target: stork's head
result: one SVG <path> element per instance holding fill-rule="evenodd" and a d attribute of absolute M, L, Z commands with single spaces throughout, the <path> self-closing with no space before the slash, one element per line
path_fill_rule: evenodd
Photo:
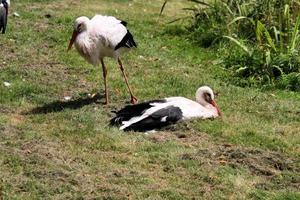
<path fill-rule="evenodd" d="M 74 25 L 74 30 L 71 38 L 70 41 L 68 48 L 68 50 L 70 50 L 73 44 L 76 39 L 77 35 L 87 30 L 89 20 L 90 19 L 84 16 L 81 17 L 79 17 L 75 20 Z"/>
<path fill-rule="evenodd" d="M 87 30 L 87 27 L 89 20 L 90 22 L 89 18 L 88 18 L 84 16 L 80 17 L 79 17 L 75 20 L 74 25 L 74 31 L 78 32 L 79 33 L 80 33 Z"/>
<path fill-rule="evenodd" d="M 216 108 L 217 111 L 219 116 L 221 115 L 221 112 L 219 108 L 216 103 L 214 98 L 215 98 L 213 90 L 209 87 L 207 86 L 203 86 L 199 88 L 196 93 L 196 101 L 203 106 L 211 105 Z"/>

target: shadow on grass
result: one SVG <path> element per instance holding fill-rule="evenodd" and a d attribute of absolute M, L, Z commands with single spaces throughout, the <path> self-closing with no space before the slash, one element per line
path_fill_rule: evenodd
<path fill-rule="evenodd" d="M 105 97 L 104 96 L 97 93 L 95 96 L 91 97 L 79 98 L 74 100 L 66 101 L 55 101 L 51 103 L 46 104 L 42 106 L 34 108 L 32 110 L 21 113 L 26 115 L 31 114 L 45 114 L 55 112 L 59 112 L 64 110 L 65 109 L 78 109 L 87 105 L 94 103 L 99 103 L 99 99 L 100 100 Z"/>

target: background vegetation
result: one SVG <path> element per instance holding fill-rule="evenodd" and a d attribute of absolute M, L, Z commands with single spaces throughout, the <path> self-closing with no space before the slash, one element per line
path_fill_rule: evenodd
<path fill-rule="evenodd" d="M 239 67 L 245 67 L 242 63 L 253 57 L 250 63 L 265 63 L 267 57 L 265 51 L 270 50 L 272 64 L 276 55 L 291 55 L 287 52 L 280 54 L 280 45 L 275 44 L 278 54 L 270 47 L 264 28 L 261 35 L 262 48 L 258 43 L 252 20 L 239 18 L 228 26 L 238 15 L 230 17 L 224 9 L 226 23 L 217 24 L 218 13 L 210 14 L 207 6 L 196 7 L 199 13 L 205 8 L 215 26 L 210 27 L 208 18 L 202 17 L 204 29 L 200 28 L 201 22 L 196 27 L 196 21 L 181 21 L 171 24 L 166 24 L 175 19 L 188 16 L 184 8 L 195 8 L 194 2 L 175 0 L 167 3 L 163 13 L 159 16 L 163 0 L 142 1 L 138 0 L 16 0 L 12 2 L 7 34 L 0 35 L 0 198 L 5 199 L 283 199 L 299 199 L 300 177 L 299 165 L 300 143 L 300 97 L 299 92 L 274 88 L 276 81 L 286 76 L 288 84 L 296 71 L 278 76 L 270 77 L 270 82 L 257 83 L 258 77 L 265 75 L 253 69 L 262 65 L 246 65 L 250 69 L 239 72 L 246 75 L 235 76 Z M 138 48 L 124 56 L 123 60 L 135 92 L 141 101 L 169 96 L 184 96 L 193 99 L 196 89 L 202 85 L 209 85 L 219 93 L 217 101 L 223 113 L 222 119 L 190 121 L 153 134 L 125 133 L 107 125 L 113 115 L 112 111 L 125 105 L 129 97 L 116 61 L 107 59 L 110 92 L 112 105 L 103 106 L 104 99 L 99 95 L 94 98 L 88 97 L 89 93 L 98 92 L 102 95 L 103 87 L 101 67 L 94 67 L 86 63 L 74 49 L 66 53 L 74 19 L 82 14 L 91 17 L 96 13 L 113 15 L 126 21 L 138 44 Z M 259 18 L 275 43 L 271 24 Z M 250 86 L 252 76 L 257 87 L 240 87 L 236 84 Z M 295 30 L 296 16 L 292 16 L 290 27 Z M 289 4 L 290 15 L 294 6 Z M 21 17 L 12 16 L 16 11 Z M 250 54 L 241 47 L 247 47 Z M 236 42 L 223 36 L 234 38 Z M 242 25 L 247 30 L 242 32 Z M 202 40 L 205 47 L 200 47 Z M 287 88 L 283 82 L 282 88 Z M 281 68 L 289 66 L 284 64 Z"/>
<path fill-rule="evenodd" d="M 230 78 L 233 82 L 241 86 L 251 86 L 255 85 L 274 86 L 279 88 L 300 91 L 300 59 L 299 55 L 300 41 L 299 29 L 300 25 L 300 13 L 299 15 L 300 2 L 295 0 L 222 0 L 206 1 L 188 0 L 195 3 L 191 6 L 183 9 L 191 16 L 178 19 L 189 19 L 190 22 L 187 26 L 188 36 L 196 43 L 203 47 L 209 47 L 213 45 L 222 50 L 224 66 L 230 70 L 231 75 L 239 78 Z M 229 39 L 233 44 L 223 44 Z M 162 12 L 166 5 L 166 0 Z"/>

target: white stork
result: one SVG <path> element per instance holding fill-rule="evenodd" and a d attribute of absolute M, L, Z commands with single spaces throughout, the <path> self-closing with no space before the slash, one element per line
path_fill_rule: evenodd
<path fill-rule="evenodd" d="M 8 9 L 10 5 L 10 0 L 0 0 L 1 1 L 0 6 L 0 30 L 2 33 L 3 34 L 5 33 L 7 24 L 8 13 Z"/>
<path fill-rule="evenodd" d="M 114 17 L 110 16 L 95 15 L 91 20 L 84 16 L 80 17 L 75 20 L 73 34 L 68 47 L 69 51 L 75 41 L 75 46 L 80 55 L 87 61 L 95 66 L 101 62 L 103 73 L 104 82 L 105 90 L 105 103 L 108 104 L 108 95 L 106 77 L 107 79 L 107 69 L 104 63 L 104 57 L 108 57 L 115 58 L 118 62 L 123 75 L 131 97 L 131 103 L 137 103 L 137 98 L 133 94 L 128 82 L 128 80 L 121 61 L 120 57 L 122 53 L 134 47 L 137 47 L 132 35 L 126 28 L 127 23 L 123 21 L 119 20 Z"/>
<path fill-rule="evenodd" d="M 194 118 L 199 118 L 203 119 L 210 118 L 215 118 L 221 116 L 221 112 L 214 99 L 214 94 L 211 88 L 207 86 L 202 86 L 197 90 L 196 95 L 196 101 L 193 101 L 184 97 L 171 97 L 160 100 L 154 100 L 134 105 L 129 105 L 117 112 L 115 117 L 110 121 L 111 125 L 115 125 L 120 126 L 120 130 L 129 131 L 148 131 L 158 129 L 169 125 L 177 122 L 181 120 L 186 120 Z"/>

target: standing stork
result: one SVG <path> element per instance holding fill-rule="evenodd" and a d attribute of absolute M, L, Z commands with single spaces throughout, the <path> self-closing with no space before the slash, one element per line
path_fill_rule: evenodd
<path fill-rule="evenodd" d="M 127 23 L 124 21 L 119 20 L 114 17 L 110 16 L 95 15 L 91 20 L 84 16 L 80 17 L 75 20 L 73 34 L 69 43 L 68 50 L 70 50 L 75 41 L 75 46 L 80 55 L 87 61 L 95 66 L 101 63 L 103 72 L 104 83 L 105 89 L 105 104 L 108 104 L 107 77 L 107 69 L 104 63 L 104 57 L 109 57 L 114 58 L 117 60 L 124 78 L 131 97 L 131 103 L 133 104 L 137 103 L 137 99 L 134 95 L 129 85 L 127 77 L 124 68 L 120 59 L 121 54 L 126 51 L 134 47 L 137 47 L 132 35 L 126 27 Z"/>
<path fill-rule="evenodd" d="M 0 0 L 1 1 L 0 6 L 0 30 L 2 33 L 3 34 L 5 33 L 7 24 L 8 16 L 8 9 L 10 5 L 10 0 Z"/>
<path fill-rule="evenodd" d="M 148 131 L 158 129 L 169 125 L 177 122 L 181 120 L 186 120 L 196 118 L 206 119 L 207 118 L 215 118 L 221 116 L 221 112 L 214 99 L 214 94 L 211 88 L 207 86 L 201 86 L 196 92 L 196 101 L 193 101 L 184 97 L 171 97 L 160 100 L 154 100 L 134 105 L 129 105 L 117 112 L 115 117 L 111 119 L 110 124 L 120 126 L 120 130 L 129 131 Z"/>

